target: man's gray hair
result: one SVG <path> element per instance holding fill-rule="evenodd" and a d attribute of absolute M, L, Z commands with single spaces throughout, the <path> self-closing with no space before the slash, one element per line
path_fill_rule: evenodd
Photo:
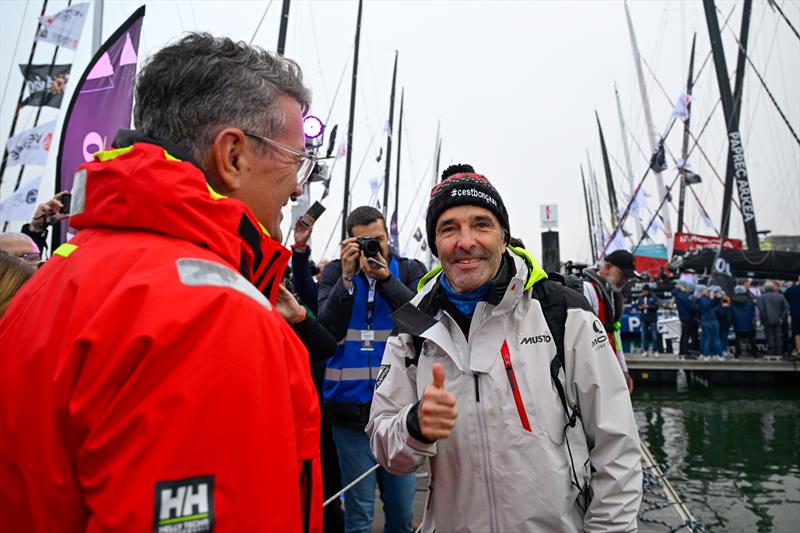
<path fill-rule="evenodd" d="M 303 85 L 301 67 L 292 60 L 242 42 L 235 42 L 228 38 L 217 38 L 207 33 L 188 33 L 176 42 L 161 49 L 147 61 L 137 79 L 134 115 L 136 127 L 148 137 L 171 143 L 184 150 L 199 163 L 218 132 L 224 127 L 233 126 L 270 138 L 281 137 L 285 127 L 285 115 L 278 102 L 278 97 L 283 94 L 297 100 L 304 115 L 310 106 L 310 90 Z"/>

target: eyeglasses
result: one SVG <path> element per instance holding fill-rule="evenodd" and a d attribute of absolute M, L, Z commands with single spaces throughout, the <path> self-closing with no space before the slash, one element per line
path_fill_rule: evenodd
<path fill-rule="evenodd" d="M 299 151 L 274 140 L 244 131 L 245 135 L 285 151 L 298 158 L 297 163 L 297 172 L 298 186 L 302 187 L 311 175 L 316 164 L 317 160 L 315 156 L 306 152 Z"/>
<path fill-rule="evenodd" d="M 41 254 L 38 252 L 29 252 L 27 253 L 16 254 L 16 258 L 17 257 L 27 262 L 32 263 L 38 263 L 41 259 Z"/>

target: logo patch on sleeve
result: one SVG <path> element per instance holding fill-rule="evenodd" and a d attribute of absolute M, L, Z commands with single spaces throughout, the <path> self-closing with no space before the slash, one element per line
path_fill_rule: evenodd
<path fill-rule="evenodd" d="M 382 383 L 385 379 L 389 372 L 391 367 L 390 365 L 381 365 L 376 380 L 375 388 L 377 389 Z"/>
<path fill-rule="evenodd" d="M 153 533 L 199 533 L 212 532 L 214 525 L 214 499 L 213 495 L 214 481 L 213 476 L 203 476 L 170 481 L 161 481 L 155 484 L 155 499 Z"/>

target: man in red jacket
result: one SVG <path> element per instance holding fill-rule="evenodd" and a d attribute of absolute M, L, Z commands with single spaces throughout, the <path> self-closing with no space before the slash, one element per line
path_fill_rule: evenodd
<path fill-rule="evenodd" d="M 120 132 L 113 149 L 98 153 L 76 175 L 71 223 L 78 235 L 60 248 L 15 298 L 0 324 L 0 518 L 3 531 L 145 531 L 164 532 L 319 531 L 322 507 L 319 471 L 319 408 L 311 379 L 307 352 L 273 305 L 290 253 L 279 244 L 281 210 L 313 168 L 313 158 L 305 154 L 302 121 L 310 96 L 295 62 L 240 43 L 203 34 L 189 34 L 151 57 L 137 80 L 135 119 L 139 132 Z"/>

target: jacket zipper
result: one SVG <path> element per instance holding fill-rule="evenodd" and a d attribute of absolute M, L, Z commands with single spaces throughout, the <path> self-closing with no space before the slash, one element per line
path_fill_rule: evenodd
<path fill-rule="evenodd" d="M 505 339 L 501 348 L 501 352 L 510 386 L 523 429 L 528 432 L 531 432 L 531 426 L 521 398 L 518 385 L 510 358 L 510 354 L 507 342 Z"/>
<path fill-rule="evenodd" d="M 479 375 L 475 372 L 476 408 L 478 418 L 481 446 L 484 458 L 483 463 L 488 495 L 487 501 L 489 509 L 490 527 L 493 532 L 498 531 L 496 516 L 495 501 L 495 497 L 491 474 L 492 470 L 491 461 L 491 455 L 487 435 L 488 431 L 485 425 L 480 399 L 479 390 Z"/>

